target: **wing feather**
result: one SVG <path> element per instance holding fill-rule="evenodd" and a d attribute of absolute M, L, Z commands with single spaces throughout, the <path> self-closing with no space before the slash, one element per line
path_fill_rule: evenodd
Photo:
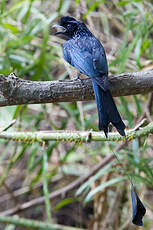
<path fill-rule="evenodd" d="M 91 49 L 88 48 L 89 42 L 88 40 L 88 43 L 84 41 L 83 40 L 81 48 L 78 44 L 77 46 L 75 42 L 70 40 L 70 41 L 65 42 L 63 46 L 63 52 L 64 58 L 68 63 L 76 68 L 82 73 L 88 76 L 98 84 L 103 90 L 107 90 L 108 88 L 108 77 L 107 79 L 108 71 L 107 62 L 105 53 L 104 49 L 98 40 L 96 40 L 95 44 L 94 42 L 92 47 L 90 44 Z"/>

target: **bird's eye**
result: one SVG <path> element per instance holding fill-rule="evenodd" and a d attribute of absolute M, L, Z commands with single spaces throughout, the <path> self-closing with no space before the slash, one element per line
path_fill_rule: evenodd
<path fill-rule="evenodd" d="M 71 27 L 71 25 L 69 23 L 67 26 L 67 29 L 70 29 Z"/>

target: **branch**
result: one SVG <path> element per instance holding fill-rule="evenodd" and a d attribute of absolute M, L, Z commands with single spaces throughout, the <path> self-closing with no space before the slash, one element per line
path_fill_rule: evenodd
<path fill-rule="evenodd" d="M 63 130 L 60 130 L 56 131 L 47 131 L 27 132 L 19 132 L 21 131 L 15 132 L 11 132 L 3 131 L 5 132 L 0 132 L 0 138 L 2 139 L 6 139 L 11 140 L 24 142 L 28 144 L 35 142 L 55 141 L 59 141 L 80 142 L 101 141 L 115 141 L 117 142 L 122 140 L 125 141 L 125 137 L 120 136 L 117 132 L 113 133 L 109 133 L 108 138 L 106 138 L 103 132 L 85 131 L 75 131 Z M 142 128 L 138 128 L 137 130 L 133 129 L 134 130 L 128 130 L 126 133 L 126 137 L 128 141 L 129 141 L 136 138 L 148 135 L 148 134 L 153 133 L 153 121 L 146 126 Z"/>
<path fill-rule="evenodd" d="M 16 216 L 9 216 L 11 217 L 1 216 L 0 214 L 0 221 L 1 223 L 12 224 L 16 226 L 20 226 L 33 229 L 37 229 L 52 230 L 86 230 L 82 228 L 71 227 L 55 224 L 48 223 L 40 221 L 32 220 L 30 219 L 20 218 Z"/>
<path fill-rule="evenodd" d="M 11 74 L 8 76 L 0 75 L 0 106 L 27 104 L 51 103 L 54 102 L 63 102 L 82 101 L 94 99 L 94 95 L 92 87 L 91 80 L 90 79 L 78 80 L 52 81 L 34 81 L 24 80 L 19 78 L 14 75 L 16 74 Z M 110 88 L 113 96 L 121 96 L 139 94 L 151 92 L 153 91 L 153 71 L 144 71 L 142 72 L 128 73 L 124 73 L 119 75 L 113 76 L 109 76 Z"/>

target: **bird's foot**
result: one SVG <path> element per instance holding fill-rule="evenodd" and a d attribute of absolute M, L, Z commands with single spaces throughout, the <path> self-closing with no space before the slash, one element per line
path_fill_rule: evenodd
<path fill-rule="evenodd" d="M 76 80 L 83 80 L 80 78 L 81 74 L 82 73 L 78 73 L 77 77 L 73 79 Z"/>
<path fill-rule="evenodd" d="M 80 78 L 81 74 L 80 72 L 78 75 L 74 80 L 78 80 L 81 81 L 82 84 L 85 85 L 83 79 Z"/>

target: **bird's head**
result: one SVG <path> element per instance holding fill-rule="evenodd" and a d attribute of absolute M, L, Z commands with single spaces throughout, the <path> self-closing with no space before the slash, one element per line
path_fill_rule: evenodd
<path fill-rule="evenodd" d="M 63 35 L 67 37 L 68 38 L 72 38 L 81 28 L 86 27 L 82 22 L 76 20 L 75 18 L 67 16 L 63 16 L 65 17 L 62 17 L 59 24 L 53 25 L 53 28 L 58 28 L 62 30 L 60 31 L 55 33 L 55 35 Z"/>

